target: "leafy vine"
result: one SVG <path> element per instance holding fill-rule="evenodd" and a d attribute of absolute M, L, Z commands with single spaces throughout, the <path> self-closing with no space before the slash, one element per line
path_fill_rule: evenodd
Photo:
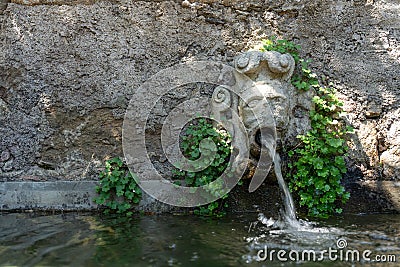
<path fill-rule="evenodd" d="M 343 103 L 335 94 L 336 90 L 331 83 L 327 86 L 321 86 L 317 75 L 309 67 L 310 60 L 302 59 L 299 54 L 301 47 L 288 40 L 280 40 L 274 37 L 263 41 L 262 51 L 277 51 L 281 53 L 288 53 L 292 55 L 296 64 L 296 70 L 291 81 L 294 87 L 301 91 L 313 90 L 314 94 L 312 100 L 314 104 L 314 109 L 310 111 L 311 129 L 306 134 L 297 136 L 301 143 L 288 152 L 290 160 L 288 164 L 289 170 L 289 188 L 296 196 L 300 205 L 306 208 L 309 216 L 325 218 L 334 213 L 341 213 L 342 209 L 338 207 L 338 202 L 346 203 L 350 196 L 341 183 L 342 175 L 347 172 L 344 157 L 348 149 L 346 142 L 346 135 L 354 130 L 345 124 L 342 118 L 344 114 L 342 109 Z"/>

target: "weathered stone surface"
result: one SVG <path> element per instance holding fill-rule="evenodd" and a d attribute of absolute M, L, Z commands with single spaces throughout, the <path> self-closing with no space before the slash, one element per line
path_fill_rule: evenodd
<path fill-rule="evenodd" d="M 350 192 L 351 196 L 349 200 L 344 206 L 344 213 L 359 213 L 360 211 L 365 213 L 374 212 L 400 211 L 400 186 L 399 182 L 393 181 L 364 180 L 363 180 L 358 182 L 348 183 L 346 186 L 346 190 Z"/>
<path fill-rule="evenodd" d="M 20 181 L 18 182 L 4 182 L 0 183 L 0 211 L 21 210 L 84 210 L 94 210 L 99 207 L 93 202 L 93 198 L 97 196 L 94 189 L 97 184 L 97 181 L 66 181 L 46 182 Z M 353 183 L 347 186 L 354 197 L 344 207 L 344 211 L 353 213 L 366 212 L 379 212 L 391 210 L 400 210 L 400 186 L 399 182 L 389 181 L 365 181 L 357 183 Z M 230 210 L 236 212 L 263 212 L 269 216 L 276 216 L 282 206 L 279 189 L 276 184 L 264 183 L 260 189 L 253 193 L 251 198 L 248 198 L 248 193 L 241 190 L 241 187 L 237 187 L 232 191 L 228 200 Z M 161 203 L 145 194 L 136 209 L 147 212 L 182 212 L 183 210 Z M 245 187 L 247 187 L 247 182 L 245 182 Z"/>
<path fill-rule="evenodd" d="M 14 163 L 13 165 L 13 160 L 11 160 L 5 163 L 4 164 L 2 168 L 4 172 L 8 172 L 12 170 L 13 170 L 14 166 L 13 167 Z"/>
<path fill-rule="evenodd" d="M 2 12 L 7 8 L 7 4 L 11 1 L 9 0 L 0 0 L 0 15 L 4 13 Z"/>
<path fill-rule="evenodd" d="M 94 189 L 96 184 L 93 182 L 86 181 L 78 182 L 71 182 L 61 181 L 59 182 L 4 182 L 0 183 L 0 210 L 29 209 L 46 209 L 71 210 L 92 209 L 97 207 L 92 200 L 95 195 Z"/>
<path fill-rule="evenodd" d="M 399 120 L 394 121 L 390 128 L 389 132 L 387 134 L 387 142 L 392 146 L 400 146 L 400 120 L 398 117 L 397 119 Z M 396 114 L 399 115 L 400 115 L 400 114 Z"/>
<path fill-rule="evenodd" d="M 4 151 L 2 151 L 0 155 L 0 162 L 4 162 L 10 159 L 10 152 L 6 150 Z"/>
<path fill-rule="evenodd" d="M 359 128 L 355 129 L 355 134 L 351 136 L 351 140 L 348 144 L 350 148 L 348 153 L 350 169 L 355 169 L 355 166 L 358 166 L 362 172 L 370 178 L 375 174 L 371 171 L 377 166 L 379 162 L 378 141 L 378 132 L 376 128 L 376 122 L 373 120 L 362 121 Z"/>
<path fill-rule="evenodd" d="M 366 113 L 366 115 L 365 113 L 366 118 L 374 118 L 379 117 L 382 112 L 382 108 L 377 104 L 374 102 L 370 102 L 367 106 Z"/>
<path fill-rule="evenodd" d="M 0 117 L 5 117 L 9 110 L 8 111 L 8 107 L 6 103 L 1 99 L 0 100 Z"/>
<path fill-rule="evenodd" d="M 24 5 L 67 5 L 86 4 L 92 4 L 98 1 L 99 0 L 9 0 L 9 2 Z"/>
<path fill-rule="evenodd" d="M 376 121 L 366 121 L 361 124 L 360 128 L 356 130 L 356 134 L 361 146 L 356 146 L 351 153 L 353 153 L 355 157 L 358 155 L 364 156 L 357 159 L 361 162 L 367 162 L 366 167 L 372 168 L 377 166 L 379 161 L 378 148 L 378 140 L 376 126 Z"/>
<path fill-rule="evenodd" d="M 381 134 L 380 143 L 381 153 L 380 158 L 380 162 L 383 170 L 383 174 L 385 178 L 392 180 L 400 180 L 400 123 L 399 118 L 400 110 L 398 109 L 393 111 L 386 114 L 379 128 Z"/>
<path fill-rule="evenodd" d="M 99 208 L 93 199 L 98 195 L 95 191 L 97 181 L 64 181 L 42 182 L 34 182 L 20 181 L 18 182 L 4 182 L 0 183 L 0 211 L 9 210 L 28 210 L 32 209 L 39 210 L 93 210 Z M 159 211 L 157 212 L 173 211 L 174 207 L 166 205 L 155 200 L 148 195 L 144 194 L 139 204 L 136 208 L 143 211 Z"/>
<path fill-rule="evenodd" d="M 386 177 L 394 179 L 400 180 L 400 147 L 395 147 L 382 153 L 381 158 L 380 156 L 380 161 L 383 167 L 383 172 Z"/>

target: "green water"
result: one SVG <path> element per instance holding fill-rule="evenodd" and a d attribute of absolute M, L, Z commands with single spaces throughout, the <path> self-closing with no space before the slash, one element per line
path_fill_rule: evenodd
<path fill-rule="evenodd" d="M 323 261 L 281 262 L 276 259 L 261 261 L 257 257 L 258 252 L 264 248 L 289 251 L 310 249 L 319 250 L 336 247 L 339 237 L 347 241 L 347 249 L 358 250 L 371 250 L 373 255 L 395 255 L 396 262 L 377 263 L 373 266 L 400 266 L 400 215 L 366 215 L 338 217 L 327 221 L 321 221 L 312 228 L 298 230 L 280 229 L 271 229 L 258 220 L 258 214 L 231 215 L 217 220 L 206 219 L 193 216 L 161 215 L 138 216 L 130 220 L 91 214 L 73 213 L 50 215 L 29 213 L 0 214 L 0 266 L 272 266 L 354 266 L 358 266 L 362 262 L 332 261 L 328 258 Z"/>

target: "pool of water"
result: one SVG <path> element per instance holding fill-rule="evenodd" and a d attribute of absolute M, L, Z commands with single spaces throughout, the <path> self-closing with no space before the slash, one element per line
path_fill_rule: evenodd
<path fill-rule="evenodd" d="M 338 217 L 316 223 L 300 229 L 279 228 L 275 222 L 258 214 L 248 214 L 230 215 L 220 219 L 207 219 L 194 216 L 172 215 L 139 215 L 129 220 L 117 217 L 83 213 L 50 214 L 20 213 L 0 214 L 0 266 L 272 266 L 353 266 L 372 261 L 377 266 L 400 266 L 400 215 L 391 214 L 357 215 Z M 371 251 L 366 260 L 362 257 L 362 252 Z M 359 251 L 360 259 L 353 258 L 355 251 Z M 377 255 L 379 260 L 385 260 L 385 263 L 377 263 Z M 331 255 L 322 250 L 333 251 Z"/>

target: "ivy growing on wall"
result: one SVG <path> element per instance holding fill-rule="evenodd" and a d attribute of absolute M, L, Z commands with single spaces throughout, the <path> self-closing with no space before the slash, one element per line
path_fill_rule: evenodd
<path fill-rule="evenodd" d="M 295 195 L 301 206 L 306 208 L 309 216 L 325 218 L 334 213 L 341 213 L 342 209 L 337 206 L 340 202 L 344 203 L 349 199 L 350 195 L 341 184 L 341 179 L 346 170 L 344 157 L 348 148 L 346 144 L 346 135 L 352 131 L 351 127 L 346 126 L 342 118 L 344 114 L 342 110 L 343 103 L 335 95 L 335 88 L 330 84 L 326 86 L 321 85 L 316 74 L 311 71 L 309 67 L 310 61 L 300 57 L 299 52 L 301 47 L 288 40 L 280 40 L 276 38 L 263 40 L 262 51 L 277 51 L 281 53 L 288 53 L 292 55 L 296 64 L 296 69 L 291 81 L 294 87 L 301 91 L 313 90 L 314 94 L 313 101 L 315 108 L 310 112 L 311 128 L 306 134 L 297 136 L 300 144 L 288 152 L 290 160 L 288 164 L 289 170 L 288 176 L 290 189 Z"/>
<path fill-rule="evenodd" d="M 142 192 L 125 163 L 120 158 L 116 157 L 106 161 L 105 164 L 105 168 L 100 174 L 100 179 L 99 184 L 96 188 L 96 192 L 100 195 L 93 200 L 99 205 L 103 205 L 107 208 L 103 211 L 107 213 L 113 212 L 130 216 L 133 214 L 132 210 L 134 205 L 138 204 L 142 196 Z"/>
<path fill-rule="evenodd" d="M 228 168 L 230 155 L 232 151 L 231 141 L 231 137 L 229 133 L 223 129 L 219 129 L 215 127 L 210 119 L 202 118 L 194 119 L 184 130 L 184 134 L 181 138 L 180 147 L 184 156 L 190 160 L 198 160 L 202 155 L 202 161 L 198 164 L 208 166 L 208 167 L 200 171 L 194 172 L 183 171 L 178 169 L 173 170 L 174 177 L 176 184 L 192 187 L 206 186 L 206 190 L 213 195 L 219 198 L 219 199 L 206 205 L 198 207 L 194 211 L 195 214 L 206 216 L 221 216 L 225 214 L 224 208 L 228 207 L 225 201 L 227 194 L 222 194 L 224 185 L 219 183 L 210 183 L 214 181 Z"/>

